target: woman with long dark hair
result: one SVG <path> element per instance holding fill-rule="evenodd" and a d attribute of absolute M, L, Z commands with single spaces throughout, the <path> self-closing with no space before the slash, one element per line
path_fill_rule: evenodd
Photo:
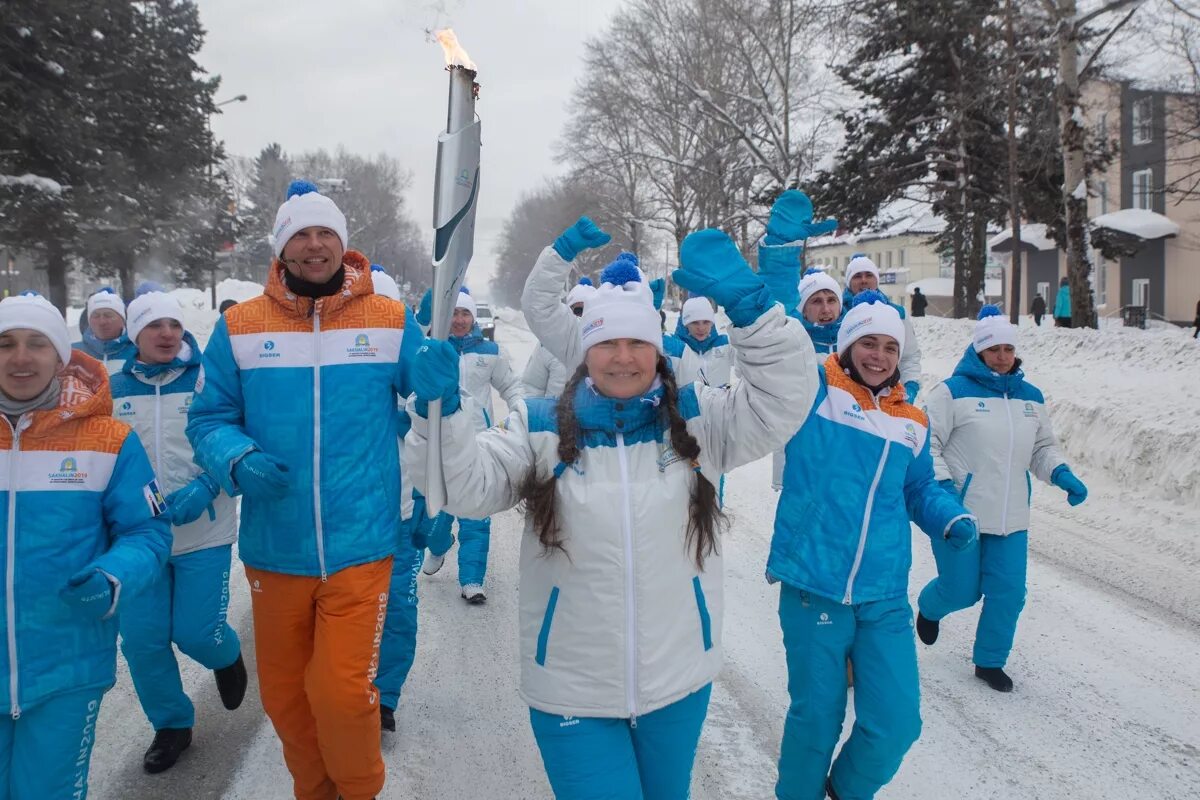
<path fill-rule="evenodd" d="M 799 325 L 787 317 L 724 233 L 710 230 L 692 234 L 683 242 L 675 283 L 722 305 L 733 324 L 730 334 L 741 379 L 732 390 L 677 384 L 667 362 L 651 290 L 634 266 L 621 259 L 604 271 L 597 294 L 587 300 L 578 335 L 582 360 L 559 398 L 525 399 L 500 426 L 476 434 L 459 390 L 457 354 L 448 343 L 427 341 L 415 361 L 406 461 L 418 489 L 426 489 L 427 401 L 442 399 L 444 469 L 450 513 L 480 517 L 525 503 L 526 521 L 520 560 L 521 697 L 529 704 L 532 725 L 555 796 L 567 800 L 602 798 L 682 800 L 688 796 L 693 763 L 713 681 L 720 668 L 723 596 L 719 533 L 723 524 L 716 488 L 720 475 L 774 450 L 799 426 L 812 402 L 816 384 L 815 353 Z M 565 263 L 585 248 L 604 244 L 608 237 L 584 217 L 542 255 Z"/>

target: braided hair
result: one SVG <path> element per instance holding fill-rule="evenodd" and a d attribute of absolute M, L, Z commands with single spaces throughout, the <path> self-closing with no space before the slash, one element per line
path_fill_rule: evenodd
<path fill-rule="evenodd" d="M 659 405 L 659 413 L 665 418 L 672 448 L 682 457 L 692 463 L 696 478 L 689 499 L 689 517 L 685 545 L 694 552 L 695 564 L 702 570 L 707 556 L 718 552 L 718 535 L 727 521 L 719 505 L 717 489 L 699 469 L 700 444 L 690 432 L 678 408 L 678 386 L 665 358 L 660 355 L 655 367 L 664 389 L 663 403 Z M 520 486 L 520 494 L 527 516 L 532 523 L 545 553 L 555 550 L 565 552 L 556 506 L 556 483 L 565 468 L 579 459 L 580 453 L 579 436 L 580 430 L 574 408 L 576 388 L 587 375 L 587 366 L 581 364 L 566 385 L 558 401 L 556 415 L 559 439 L 557 453 L 559 464 L 549 477 L 539 480 L 534 469 L 529 472 Z"/>

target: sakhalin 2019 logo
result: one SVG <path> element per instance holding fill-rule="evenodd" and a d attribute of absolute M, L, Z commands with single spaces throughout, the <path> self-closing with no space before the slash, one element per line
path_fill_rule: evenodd
<path fill-rule="evenodd" d="M 50 484 L 82 484 L 86 481 L 88 474 L 79 470 L 77 460 L 73 457 L 68 456 L 61 461 L 58 471 L 50 472 L 48 476 Z"/>
<path fill-rule="evenodd" d="M 373 358 L 378 355 L 379 349 L 371 345 L 368 335 L 364 333 L 360 333 L 355 337 L 353 346 L 347 348 L 346 352 L 349 358 Z"/>

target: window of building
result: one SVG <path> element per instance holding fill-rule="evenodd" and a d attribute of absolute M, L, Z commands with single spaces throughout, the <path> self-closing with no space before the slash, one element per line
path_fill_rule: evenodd
<path fill-rule="evenodd" d="M 1096 133 L 1098 138 L 1102 141 L 1107 140 L 1108 133 L 1107 130 L 1107 112 L 1101 113 L 1096 126 Z"/>
<path fill-rule="evenodd" d="M 1148 299 L 1150 280 L 1148 279 L 1141 278 L 1132 280 L 1132 301 L 1131 305 L 1144 307 L 1148 306 Z"/>
<path fill-rule="evenodd" d="M 1148 96 L 1134 101 L 1132 105 L 1132 142 L 1136 145 L 1146 144 L 1152 141 L 1152 98 Z"/>
<path fill-rule="evenodd" d="M 1102 215 L 1108 213 L 1108 184 L 1107 180 L 1101 180 L 1098 185 L 1099 191 L 1100 214 Z"/>
<path fill-rule="evenodd" d="M 1139 209 L 1152 210 L 1153 174 L 1151 168 L 1132 172 L 1132 207 Z"/>
<path fill-rule="evenodd" d="M 1103 257 L 1099 257 L 1097 261 L 1096 274 L 1096 287 L 1097 302 L 1100 307 L 1105 307 L 1107 304 L 1107 279 L 1108 263 Z"/>
<path fill-rule="evenodd" d="M 886 252 L 886 269 L 893 269 L 893 251 L 890 250 Z"/>
<path fill-rule="evenodd" d="M 899 261 L 899 267 L 903 269 L 906 265 L 906 253 L 905 248 L 900 248 L 898 257 Z"/>

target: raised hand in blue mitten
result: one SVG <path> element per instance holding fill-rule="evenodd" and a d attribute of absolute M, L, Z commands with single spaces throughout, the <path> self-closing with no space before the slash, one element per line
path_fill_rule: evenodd
<path fill-rule="evenodd" d="M 909 381 L 904 383 L 906 394 L 906 402 L 913 404 L 918 396 L 920 388 L 920 384 L 915 381 Z"/>
<path fill-rule="evenodd" d="M 113 594 L 112 585 L 105 575 L 93 566 L 76 573 L 69 578 L 67 584 L 59 592 L 60 599 L 71 608 L 72 612 L 83 619 L 96 620 L 104 618 L 112 608 Z"/>
<path fill-rule="evenodd" d="M 648 285 L 652 293 L 652 297 L 655 309 L 659 311 L 662 307 L 665 295 L 666 283 L 665 278 L 658 278 L 649 282 Z"/>
<path fill-rule="evenodd" d="M 1052 484 L 1065 491 L 1068 497 L 1068 501 L 1071 506 L 1078 506 L 1086 500 L 1088 495 L 1088 490 L 1085 484 L 1065 465 L 1061 465 L 1053 471 L 1051 479 Z"/>
<path fill-rule="evenodd" d="M 432 314 L 433 298 L 432 287 L 426 290 L 421 299 L 416 314 L 416 320 L 418 324 L 424 328 L 428 328 L 431 324 L 432 320 Z"/>
<path fill-rule="evenodd" d="M 832 218 L 817 222 L 813 222 L 813 207 L 811 201 L 805 193 L 799 190 L 791 189 L 781 194 L 772 207 L 767 227 L 766 244 L 771 245 L 780 245 L 835 231 L 838 226 L 837 220 Z"/>
<path fill-rule="evenodd" d="M 216 515 L 212 503 L 219 493 L 220 488 L 215 481 L 205 473 L 202 473 L 189 483 L 166 497 L 170 520 L 173 525 L 183 525 L 194 521 L 200 517 L 207 508 L 210 521 L 215 521 Z"/>
<path fill-rule="evenodd" d="M 672 272 L 672 280 L 682 288 L 694 294 L 709 297 L 723 307 L 735 326 L 744 327 L 752 323 L 772 305 L 771 298 L 761 278 L 752 271 L 729 236 L 720 230 L 708 229 L 688 234 L 680 248 L 680 268 Z"/>
<path fill-rule="evenodd" d="M 555 250 L 565 261 L 573 261 L 578 254 L 586 250 L 602 247 L 611 240 L 611 236 L 600 228 L 586 216 L 582 216 L 576 223 L 561 234 L 552 245 Z"/>
<path fill-rule="evenodd" d="M 416 396 L 416 411 L 423 417 L 428 417 L 428 402 L 437 399 L 442 399 L 441 414 L 446 416 L 458 410 L 461 404 L 459 389 L 459 352 L 450 342 L 426 338 L 414 357 L 410 375 L 413 390 Z"/>
<path fill-rule="evenodd" d="M 976 522 L 969 518 L 962 518 L 953 523 L 946 532 L 944 537 L 951 548 L 957 551 L 965 550 L 978 540 L 978 530 Z"/>
<path fill-rule="evenodd" d="M 289 486 L 288 474 L 289 468 L 282 460 L 258 450 L 254 450 L 242 457 L 233 467 L 233 477 L 244 496 L 262 500 L 278 500 L 286 496 Z"/>

